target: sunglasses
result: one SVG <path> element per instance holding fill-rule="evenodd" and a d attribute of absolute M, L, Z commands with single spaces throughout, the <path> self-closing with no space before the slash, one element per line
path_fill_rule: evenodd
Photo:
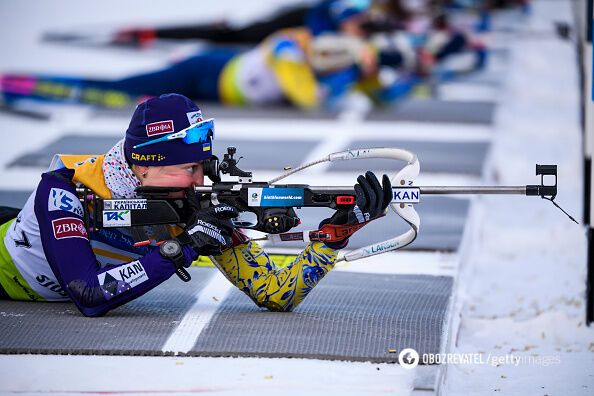
<path fill-rule="evenodd" d="M 211 118 L 192 125 L 180 131 L 168 134 L 157 139 L 153 140 L 133 146 L 134 149 L 162 142 L 178 139 L 182 139 L 184 143 L 188 144 L 201 143 L 205 143 L 214 139 L 214 118 Z"/>

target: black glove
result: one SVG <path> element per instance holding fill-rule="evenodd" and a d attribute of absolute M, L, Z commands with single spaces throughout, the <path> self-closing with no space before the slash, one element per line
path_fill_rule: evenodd
<path fill-rule="evenodd" d="M 191 246 L 197 254 L 205 256 L 220 254 L 223 249 L 231 246 L 231 236 L 235 228 L 231 220 L 239 215 L 239 211 L 235 207 L 224 204 L 214 206 L 196 211 L 188 223 L 185 230 L 191 241 Z"/>
<path fill-rule="evenodd" d="M 382 186 L 373 172 L 367 171 L 365 176 L 361 175 L 357 178 L 357 183 L 354 187 L 355 193 L 355 205 L 347 209 L 338 209 L 331 218 L 324 220 L 320 225 L 320 229 L 324 224 L 339 225 L 354 225 L 364 223 L 383 215 L 386 209 L 392 200 L 393 196 L 391 184 L 387 175 L 383 175 Z M 335 248 L 341 248 L 345 247 L 350 234 L 340 241 L 332 243 L 325 243 L 329 246 Z"/>

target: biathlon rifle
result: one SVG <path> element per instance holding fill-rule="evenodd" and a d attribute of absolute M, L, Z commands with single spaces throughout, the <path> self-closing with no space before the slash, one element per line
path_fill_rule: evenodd
<path fill-rule="evenodd" d="M 325 207 L 333 209 L 347 208 L 355 204 L 355 194 L 353 186 L 313 186 L 301 184 L 278 184 L 277 182 L 295 173 L 320 163 L 366 159 L 389 159 L 407 162 L 392 179 L 393 197 L 390 208 L 411 227 L 408 231 L 386 240 L 345 253 L 338 261 L 351 261 L 402 248 L 412 243 L 416 238 L 420 229 L 420 219 L 414 207 L 424 195 L 501 194 L 536 196 L 549 200 L 574 221 L 576 221 L 554 202 L 557 192 L 557 165 L 536 165 L 536 175 L 542 177 L 539 185 L 510 186 L 415 186 L 413 182 L 420 172 L 419 160 L 413 152 L 396 148 L 365 148 L 338 152 L 290 170 L 267 182 L 252 181 L 252 173 L 239 169 L 235 157 L 236 149 L 230 146 L 221 162 L 216 156 L 204 162 L 205 173 L 213 182 L 211 186 L 203 186 L 190 189 L 164 187 L 137 187 L 137 199 L 101 199 L 85 188 L 78 190 L 84 204 L 86 225 L 90 230 L 114 227 L 131 227 L 133 236 L 138 245 L 151 244 L 171 237 L 164 225 L 185 225 L 197 209 L 213 204 L 225 203 L 237 207 L 241 213 L 235 222 L 236 227 L 260 231 L 268 235 L 258 240 L 266 240 L 274 244 L 290 241 L 311 241 L 334 242 L 350 235 L 363 225 L 343 226 L 324 225 L 319 230 L 291 232 L 289 231 L 301 223 L 293 208 Z M 170 198 L 170 194 L 184 190 L 186 198 Z M 221 181 L 221 173 L 238 179 L 234 181 Z M 545 184 L 545 176 L 554 178 L 553 184 Z M 96 209 L 91 214 L 87 209 L 90 203 Z M 148 234 L 146 226 L 153 226 Z"/>

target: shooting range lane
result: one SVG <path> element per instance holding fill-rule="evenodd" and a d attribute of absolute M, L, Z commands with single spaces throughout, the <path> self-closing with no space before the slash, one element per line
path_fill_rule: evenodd
<path fill-rule="evenodd" d="M 424 122 L 447 123 L 474 124 L 480 124 L 489 125 L 492 123 L 495 107 L 495 103 L 490 102 L 470 101 L 447 101 L 432 99 L 425 99 L 421 100 L 416 100 L 404 101 L 393 106 L 388 107 L 384 109 L 378 109 L 372 110 L 368 116 L 368 120 L 379 121 L 405 121 Z M 482 85 L 484 82 L 479 79 L 478 83 Z"/>
<path fill-rule="evenodd" d="M 38 167 L 46 170 L 55 154 L 102 154 L 107 152 L 118 140 L 117 135 L 103 136 L 99 134 L 95 136 L 88 136 L 72 134 L 65 134 L 48 144 L 36 150 L 24 153 L 15 159 L 6 166 L 11 167 Z"/>
<path fill-rule="evenodd" d="M 465 100 L 447 100 L 420 98 L 412 98 L 381 109 L 376 109 L 369 112 L 367 119 L 372 120 L 427 122 L 446 123 L 479 124 L 487 125 L 492 123 L 495 108 L 496 104 L 491 101 L 472 100 L 469 98 Z M 226 107 L 216 103 L 201 102 L 200 106 L 204 115 L 224 119 L 268 120 L 277 119 L 293 121 L 298 120 L 336 120 L 340 115 L 339 111 L 323 110 L 304 111 L 286 106 L 273 106 L 244 108 L 240 107 Z M 474 77 L 461 77 L 462 82 L 470 81 L 477 86 L 498 87 L 498 80 L 493 75 L 481 75 Z M 94 109 L 94 114 L 99 117 L 129 116 L 132 112 L 132 108 L 126 109 Z M 451 86 L 457 83 L 452 81 Z"/>
<path fill-rule="evenodd" d="M 358 274 L 339 272 L 330 272 L 311 293 L 309 297 L 291 313 L 261 312 L 239 289 L 232 290 L 207 327 L 200 335 L 190 354 L 204 356 L 245 356 L 296 357 L 383 362 L 397 362 L 397 354 L 389 351 L 411 347 L 422 353 L 439 353 L 442 330 L 453 282 L 451 277 L 412 275 Z"/>
<path fill-rule="evenodd" d="M 230 140 L 224 139 L 216 140 L 216 146 L 214 150 L 215 155 L 222 160 L 228 146 L 232 146 L 237 148 L 236 160 L 242 157 L 236 166 L 245 171 L 258 170 L 267 170 L 276 169 L 279 174 L 285 166 L 292 164 L 300 164 L 320 141 L 310 139 L 290 140 L 276 140 L 272 138 L 265 141 L 237 139 Z"/>
<path fill-rule="evenodd" d="M 425 122 L 475 124 L 491 124 L 494 112 L 495 104 L 491 102 L 473 101 L 447 101 L 435 99 L 415 99 L 400 102 L 384 109 L 377 109 L 370 111 L 367 117 L 370 120 L 374 120 Z M 339 114 L 335 112 L 324 112 L 320 111 L 306 112 L 284 107 L 276 108 L 272 111 L 268 108 L 257 108 L 250 110 L 238 108 L 225 108 L 215 105 L 205 104 L 205 114 L 215 114 L 220 118 L 277 119 L 292 119 L 325 120 L 337 118 Z M 492 85 L 488 77 L 476 78 L 472 81 L 480 85 Z"/>
<path fill-rule="evenodd" d="M 203 289 L 215 272 L 192 268 L 193 279 L 190 288 L 176 276 L 143 296 L 119 308 L 100 318 L 87 318 L 81 315 L 72 303 L 26 303 L 15 301 L 0 300 L 0 331 L 3 335 L 0 340 L 0 353 L 103 354 L 134 355 L 152 355 L 161 354 L 161 348 L 195 301 L 196 295 Z"/>
<path fill-rule="evenodd" d="M 493 102 L 469 101 L 447 101 L 432 99 L 413 99 L 404 101 L 380 110 L 373 110 L 367 115 L 369 120 L 428 122 L 435 122 L 473 124 L 491 124 L 493 117 L 495 106 Z M 219 105 L 206 103 L 202 106 L 204 114 L 212 114 L 219 118 L 273 119 L 287 119 L 298 120 L 302 119 L 313 120 L 323 120 L 334 119 L 338 117 L 338 113 L 319 111 L 305 112 L 285 107 L 275 107 L 272 111 L 269 107 L 263 108 L 246 109 L 223 107 Z M 473 80 L 478 85 L 491 85 L 489 77 L 484 77 Z"/>
<path fill-rule="evenodd" d="M 210 102 L 204 102 L 200 104 L 203 114 L 207 117 L 213 116 L 220 119 L 248 119 L 252 121 L 257 120 L 281 119 L 283 120 L 292 121 L 304 119 L 309 120 L 333 120 L 337 118 L 339 114 L 337 111 L 331 111 L 323 109 L 314 109 L 306 111 L 300 110 L 292 107 L 279 105 L 268 105 L 265 107 L 252 107 L 248 108 L 224 106 L 218 103 Z"/>
<path fill-rule="evenodd" d="M 397 362 L 397 354 L 390 350 L 412 347 L 421 353 L 438 353 L 453 282 L 452 277 L 419 275 L 370 274 L 341 272 L 330 272 L 293 313 L 268 312 L 258 308 L 242 291 L 232 288 L 202 331 L 185 340 L 185 344 L 194 345 L 186 354 L 197 356 L 229 356 L 298 357 L 337 360 Z M 99 318 L 85 318 L 69 303 L 28 303 L 0 301 L 0 330 L 3 335 L 0 341 L 0 353 L 132 355 L 163 355 L 166 342 L 180 324 L 184 315 L 196 301 L 196 296 L 207 287 L 213 276 L 222 277 L 215 268 L 191 268 L 192 280 L 189 288 L 175 276 L 146 295 Z M 167 348 L 172 352 L 186 352 Z M 202 298 L 211 299 L 209 294 Z"/>
<path fill-rule="evenodd" d="M 22 208 L 29 197 L 32 193 L 30 191 L 16 190 L 0 190 L 0 206 L 5 206 L 17 208 Z"/>

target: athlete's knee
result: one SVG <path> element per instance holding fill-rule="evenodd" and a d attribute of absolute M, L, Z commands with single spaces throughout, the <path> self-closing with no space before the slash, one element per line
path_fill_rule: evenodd
<path fill-rule="evenodd" d="M 259 306 L 268 309 L 269 311 L 276 312 L 290 312 L 294 309 L 294 305 L 292 304 L 282 304 L 278 302 L 272 301 L 266 300 L 268 301 L 263 301 L 258 303 Z"/>

